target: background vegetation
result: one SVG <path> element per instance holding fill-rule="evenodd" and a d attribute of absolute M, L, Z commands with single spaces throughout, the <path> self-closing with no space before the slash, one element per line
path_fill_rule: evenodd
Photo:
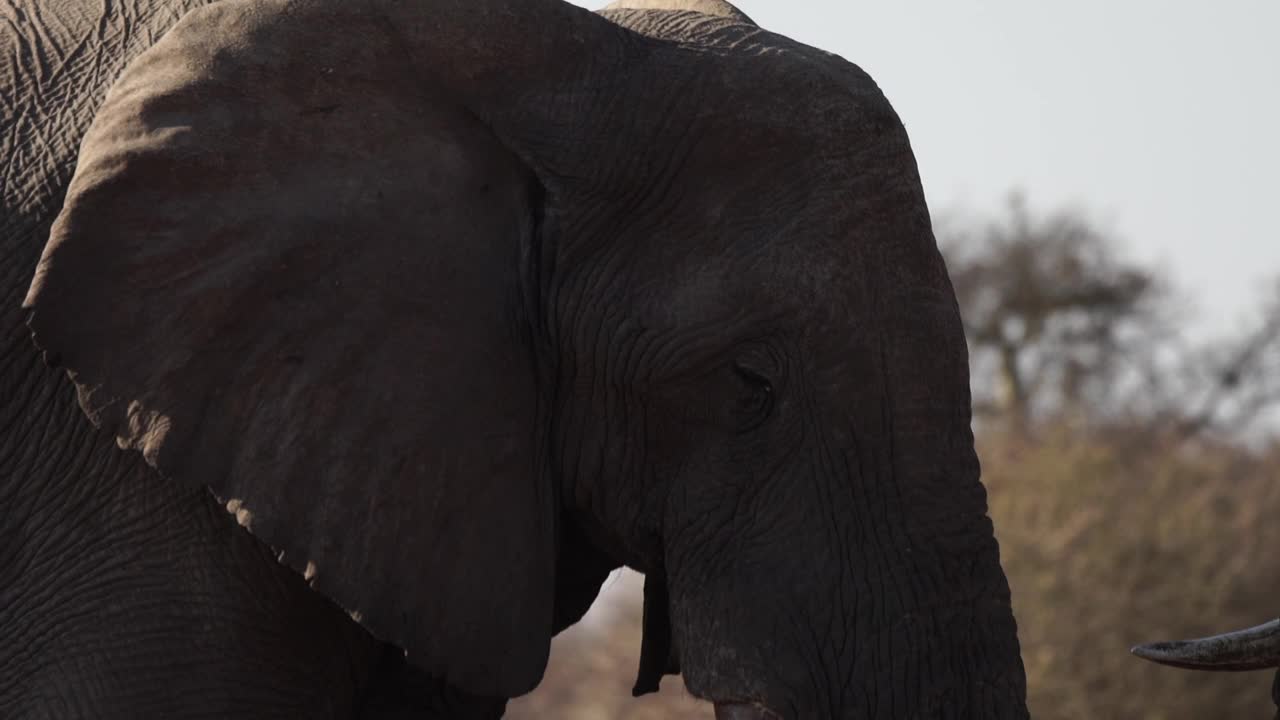
<path fill-rule="evenodd" d="M 1157 271 L 1125 260 L 1121 245 L 1087 216 L 1070 210 L 1034 218 L 1016 195 L 1001 218 L 940 218 L 935 224 L 954 279 L 970 339 L 978 442 L 989 499 L 1013 593 L 1033 716 L 1045 720 L 1076 718 L 1148 718 L 1152 720 L 1272 717 L 1270 673 L 1202 674 L 1151 665 L 1129 656 L 1128 647 L 1144 640 L 1197 636 L 1255 624 L 1279 615 L 1280 559 L 1269 551 L 1280 546 L 1280 456 L 1275 407 L 1280 395 L 1280 289 L 1260 297 L 1255 317 L 1189 333 L 1190 302 Z M 629 572 L 613 578 L 588 619 L 556 639 L 549 673 L 540 689 L 511 705 L 511 718 L 605 719 L 712 718 L 711 709 L 688 696 L 678 678 L 666 678 L 662 694 L 634 700 L 629 696 L 639 653 L 641 580 Z"/>

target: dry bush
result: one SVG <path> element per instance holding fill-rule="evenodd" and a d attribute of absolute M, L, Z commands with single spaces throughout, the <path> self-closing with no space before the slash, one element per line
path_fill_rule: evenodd
<path fill-rule="evenodd" d="M 1254 453 L 1231 446 L 1174 442 L 1149 433 L 1113 428 L 1103 436 L 1050 430 L 1036 440 L 989 434 L 980 444 L 991 508 L 1013 592 L 1029 686 L 1029 704 L 1035 718 L 1147 718 L 1151 720 L 1272 717 L 1270 673 L 1205 674 L 1152 665 L 1128 655 L 1128 647 L 1143 641 L 1199 636 L 1259 623 L 1278 615 L 1275 589 L 1280 586 L 1280 558 L 1269 552 L 1280 544 L 1280 448 Z"/>
<path fill-rule="evenodd" d="M 1035 438 L 987 433 L 978 443 L 1005 567 L 1013 589 L 1033 716 L 1041 720 L 1135 718 L 1174 720 L 1271 717 L 1269 673 L 1205 674 L 1152 665 L 1131 656 L 1127 648 L 1141 641 L 1203 635 L 1262 622 L 1280 613 L 1274 590 L 1280 586 L 1280 558 L 1269 552 L 1280 544 L 1280 465 L 1280 448 L 1258 453 L 1201 440 L 1193 444 L 1143 431 L 1110 428 L 1106 433 L 1046 429 Z M 712 710 L 689 697 L 679 678 L 666 678 L 661 695 L 630 699 L 640 642 L 640 580 L 630 574 L 611 580 L 604 596 L 585 622 L 556 639 L 549 674 L 537 692 L 512 704 L 509 716 L 517 719 L 640 720 L 712 718 Z"/>

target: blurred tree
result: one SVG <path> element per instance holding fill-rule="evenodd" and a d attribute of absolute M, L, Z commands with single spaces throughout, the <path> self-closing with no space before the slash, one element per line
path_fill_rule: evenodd
<path fill-rule="evenodd" d="M 1168 403 L 1163 414 L 1172 419 L 1182 437 L 1190 437 L 1210 430 L 1226 437 L 1252 439 L 1274 433 L 1277 425 L 1274 409 L 1280 404 L 1280 277 L 1273 281 L 1252 323 L 1240 330 L 1196 347 L 1187 352 L 1181 367 L 1166 380 L 1167 389 L 1161 394 L 1167 398 L 1178 396 L 1185 398 L 1181 403 Z"/>
<path fill-rule="evenodd" d="M 1016 425 L 1107 401 L 1107 393 L 1128 367 L 1134 345 L 1145 345 L 1161 327 L 1157 313 L 1163 295 L 1152 271 L 1120 259 L 1115 240 L 1078 212 L 1059 211 L 1040 219 L 1032 216 L 1021 194 L 1011 195 L 1006 216 L 977 226 L 941 223 L 940 240 L 959 299 L 974 366 L 975 408 L 981 415 L 1006 417 Z"/>
<path fill-rule="evenodd" d="M 1047 421 L 1069 420 L 1087 425 L 1149 423 L 1154 427 L 1176 426 L 1185 438 L 1208 432 L 1238 436 L 1280 402 L 1280 281 L 1259 309 L 1255 322 L 1243 329 L 1193 341 L 1188 338 L 1190 310 L 1161 278 L 1158 270 L 1124 259 L 1119 241 L 1080 211 L 1061 210 L 1038 217 L 1031 213 L 1023 195 L 1013 193 L 1004 216 L 983 222 L 944 218 L 936 223 L 940 246 L 948 262 L 970 344 L 975 412 L 980 421 L 1024 430 Z"/>

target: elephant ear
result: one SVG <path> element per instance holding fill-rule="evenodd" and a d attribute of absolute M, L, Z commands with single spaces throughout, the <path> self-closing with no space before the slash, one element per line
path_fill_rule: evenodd
<path fill-rule="evenodd" d="M 82 146 L 78 169 L 26 300 L 37 344 L 69 370 L 87 416 L 174 480 L 209 486 L 245 526 L 379 637 L 406 648 L 410 660 L 434 676 L 473 694 L 514 696 L 534 688 L 545 666 L 554 612 L 556 504 L 545 462 L 529 282 L 537 251 L 539 187 L 529 170 L 454 98 L 411 70 L 398 37 L 371 13 L 335 9 L 299 18 L 292 3 L 232 1 L 197 10 L 130 66 L 111 91 Z"/>

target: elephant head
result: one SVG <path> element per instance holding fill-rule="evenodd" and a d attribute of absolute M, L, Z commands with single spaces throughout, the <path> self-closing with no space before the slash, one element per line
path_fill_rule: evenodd
<path fill-rule="evenodd" d="M 691 692 L 716 704 L 722 717 L 1027 717 L 1016 631 L 972 442 L 966 349 L 953 291 L 935 243 L 917 169 L 903 125 L 872 80 L 852 63 L 762 30 L 724 4 L 685 2 L 686 11 L 622 5 L 598 16 L 552 0 L 226 0 L 193 12 L 122 74 L 83 142 L 76 175 L 26 300 L 36 342 L 71 375 L 86 415 L 175 481 L 209 486 L 246 527 L 378 637 L 401 646 L 423 670 L 470 693 L 518 696 L 538 684 L 554 631 L 579 617 L 614 562 L 648 573 L 642 692 L 679 667 Z"/>

